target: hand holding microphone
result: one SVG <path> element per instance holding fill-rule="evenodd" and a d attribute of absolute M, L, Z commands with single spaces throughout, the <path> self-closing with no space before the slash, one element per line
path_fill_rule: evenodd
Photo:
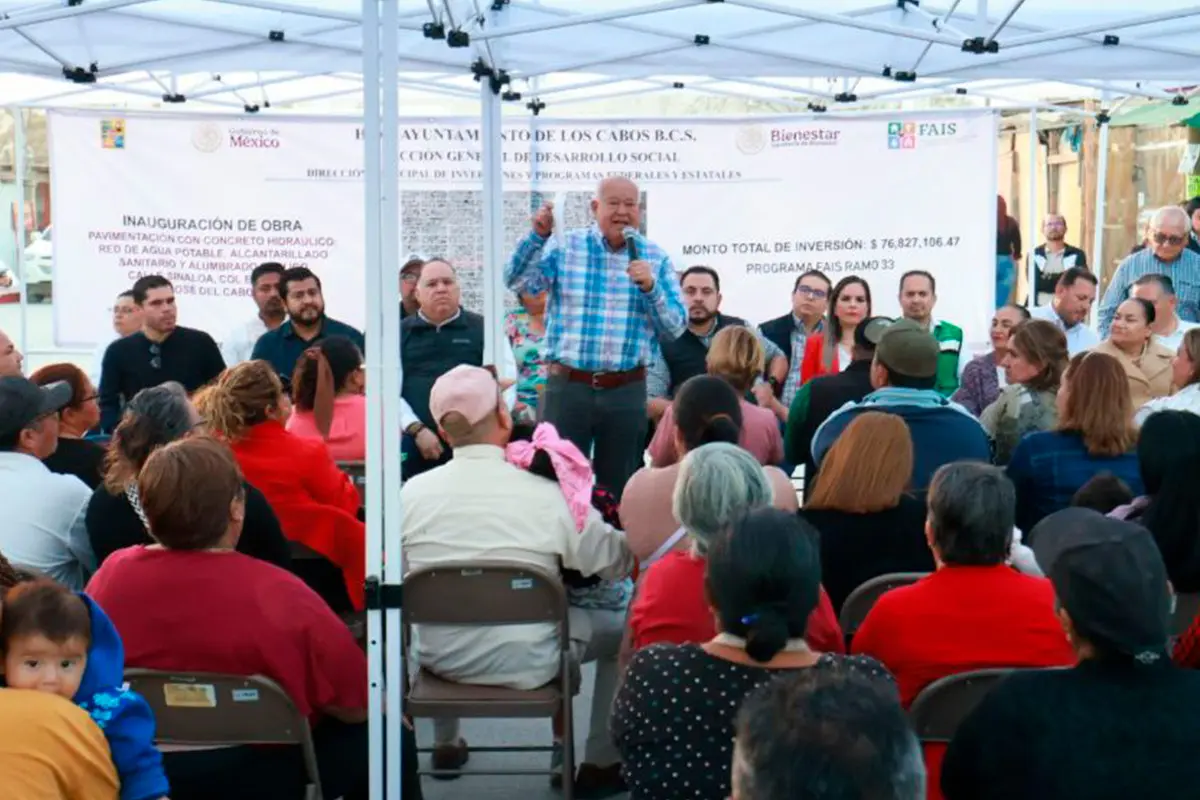
<path fill-rule="evenodd" d="M 638 231 L 631 226 L 626 226 L 623 231 L 629 254 L 629 264 L 627 268 L 627 273 L 630 278 L 639 288 L 642 292 L 647 293 L 653 290 L 655 283 L 652 265 L 648 262 L 638 259 Z"/>

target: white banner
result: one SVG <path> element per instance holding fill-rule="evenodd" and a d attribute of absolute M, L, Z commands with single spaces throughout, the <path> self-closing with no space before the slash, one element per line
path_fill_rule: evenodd
<path fill-rule="evenodd" d="M 955 115 L 597 121 L 524 120 L 504 130 L 506 246 L 527 232 L 529 213 L 546 198 L 559 198 L 559 217 L 568 225 L 588 224 L 590 196 L 598 179 L 617 172 L 635 178 L 643 189 L 646 234 L 673 254 L 677 268 L 706 263 L 721 272 L 725 311 L 758 322 L 789 312 L 791 287 L 806 269 L 822 269 L 834 282 L 849 274 L 861 275 L 871 284 L 875 313 L 898 314 L 898 279 L 905 270 L 926 269 L 938 279 L 937 317 L 963 326 L 969 342 L 984 342 L 994 302 L 995 122 L 990 111 Z M 51 113 L 56 339 L 58 346 L 83 346 L 107 337 L 109 301 L 143 274 L 163 273 L 176 286 L 181 324 L 206 329 L 218 338 L 255 313 L 248 282 L 250 271 L 264 260 L 310 267 L 323 278 L 328 314 L 361 327 L 365 316 L 365 289 L 361 126 L 346 120 L 164 116 L 62 111 Z M 402 257 L 410 253 L 449 258 L 463 272 L 465 303 L 478 309 L 483 248 L 479 124 L 461 120 L 401 120 L 400 139 Z"/>

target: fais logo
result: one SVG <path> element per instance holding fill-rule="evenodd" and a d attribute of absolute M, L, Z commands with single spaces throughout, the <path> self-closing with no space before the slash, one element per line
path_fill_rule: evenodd
<path fill-rule="evenodd" d="M 888 148 L 894 150 L 908 150 L 915 149 L 919 139 L 929 139 L 953 137 L 958 134 L 958 124 L 953 122 L 944 123 L 930 122 L 919 123 L 894 121 L 888 123 Z"/>
<path fill-rule="evenodd" d="M 240 127 L 230 129 L 228 133 L 228 139 L 231 148 L 240 149 L 277 149 L 281 147 L 281 139 L 279 131 L 273 128 L 258 128 Z"/>

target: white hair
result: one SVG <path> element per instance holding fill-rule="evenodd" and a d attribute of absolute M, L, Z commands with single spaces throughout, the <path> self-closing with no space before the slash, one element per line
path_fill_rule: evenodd
<path fill-rule="evenodd" d="M 749 511 L 770 506 L 773 502 L 773 490 L 765 471 L 756 458 L 744 449 L 730 443 L 709 443 L 689 452 L 683 459 L 673 493 L 673 513 L 692 539 L 698 551 L 704 553 L 713 539 L 728 528 L 738 517 Z"/>
<path fill-rule="evenodd" d="M 1153 215 L 1151 219 L 1151 225 L 1155 230 L 1159 230 L 1166 223 L 1173 221 L 1183 228 L 1185 233 L 1189 231 L 1191 226 L 1190 220 L 1186 212 L 1182 208 L 1172 205 L 1158 209 Z"/>

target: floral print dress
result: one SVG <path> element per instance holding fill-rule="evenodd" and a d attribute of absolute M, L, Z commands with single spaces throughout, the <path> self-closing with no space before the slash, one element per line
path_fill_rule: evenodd
<path fill-rule="evenodd" d="M 547 365 L 544 352 L 545 333 L 536 331 L 532 327 L 532 319 L 523 309 L 508 312 L 505 319 L 506 334 L 512 348 L 517 368 L 517 380 L 516 384 L 517 400 L 529 410 L 522 415 L 522 421 L 536 422 L 540 393 L 546 382 Z"/>

